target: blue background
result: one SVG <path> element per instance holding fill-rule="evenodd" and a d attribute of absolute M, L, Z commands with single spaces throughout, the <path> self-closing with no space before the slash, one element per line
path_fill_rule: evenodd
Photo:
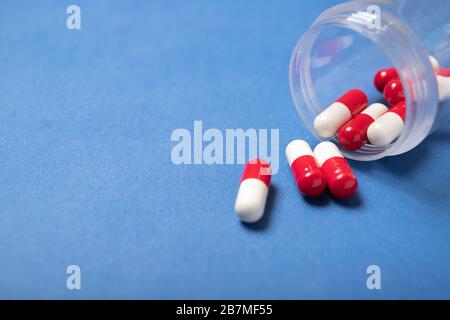
<path fill-rule="evenodd" d="M 287 75 L 290 55 L 295 43 L 317 15 L 336 2 L 330 1 L 75 1 L 82 9 L 82 31 L 66 30 L 66 8 L 72 1 L 2 1 L 0 12 L 0 298 L 388 298 L 450 298 L 450 195 L 450 128 L 449 124 L 406 155 L 369 163 L 352 163 L 361 185 L 357 197 L 340 203 L 326 195 L 316 200 L 306 200 L 298 194 L 282 150 L 291 139 L 300 138 L 316 143 L 299 120 L 289 94 Z M 172 130 L 180 128 L 192 129 L 194 120 L 202 120 L 204 128 L 280 128 L 280 172 L 274 177 L 265 220 L 251 227 L 241 223 L 232 210 L 242 169 L 242 165 L 173 165 L 170 158 Z M 82 290 L 66 290 L 66 268 L 73 263 L 82 269 Z M 368 290 L 366 268 L 374 263 L 382 269 L 382 290 Z"/>

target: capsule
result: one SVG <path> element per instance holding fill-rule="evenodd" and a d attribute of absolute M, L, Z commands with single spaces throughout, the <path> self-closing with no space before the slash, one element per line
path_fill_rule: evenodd
<path fill-rule="evenodd" d="M 342 125 L 349 121 L 352 117 L 361 112 L 368 104 L 368 99 L 365 93 L 357 89 L 352 89 L 346 93 L 332 104 L 315 118 L 314 125 L 315 132 L 322 138 L 329 138 L 334 136 Z"/>
<path fill-rule="evenodd" d="M 329 190 L 334 197 L 341 199 L 349 198 L 355 194 L 358 184 L 356 176 L 353 173 L 348 163 L 339 150 L 336 145 L 331 142 L 326 141 L 318 144 L 314 150 L 315 157 L 318 164 L 321 168 L 327 182 Z"/>
<path fill-rule="evenodd" d="M 383 92 L 385 100 L 391 105 L 393 106 L 400 102 L 405 100 L 405 96 L 402 84 L 400 80 L 401 79 L 395 79 L 390 81 L 386 84 L 386 85 Z"/>
<path fill-rule="evenodd" d="M 258 158 L 247 163 L 244 170 L 235 204 L 235 211 L 243 222 L 250 223 L 256 222 L 262 218 L 264 211 L 269 189 L 272 171 L 270 165 L 265 161 Z"/>
<path fill-rule="evenodd" d="M 387 112 L 388 108 L 384 104 L 378 103 L 374 103 L 357 115 L 341 128 L 338 133 L 338 138 L 339 142 L 345 149 L 352 150 L 357 150 L 361 148 L 367 141 L 367 130 L 370 125 L 377 119 Z"/>
<path fill-rule="evenodd" d="M 382 69 L 377 72 L 374 78 L 374 84 L 377 90 L 382 93 L 387 83 L 392 80 L 400 78 L 399 77 L 397 71 L 395 68 L 384 68 L 386 69 Z"/>
<path fill-rule="evenodd" d="M 312 197 L 318 196 L 323 193 L 323 192 L 326 187 L 326 181 L 321 170 L 318 166 L 315 159 L 314 154 L 308 143 L 302 140 L 294 140 L 288 144 L 285 151 L 292 173 L 299 189 L 305 196 Z"/>
<path fill-rule="evenodd" d="M 404 122 L 406 114 L 406 103 L 403 101 L 397 104 L 370 125 L 367 131 L 368 140 L 372 144 L 376 146 L 387 146 L 399 136 L 403 130 L 404 126 Z"/>
<path fill-rule="evenodd" d="M 450 76 L 441 76 L 439 75 L 435 78 L 437 78 L 438 89 L 439 97 L 439 101 L 442 102 L 446 100 L 450 99 Z"/>

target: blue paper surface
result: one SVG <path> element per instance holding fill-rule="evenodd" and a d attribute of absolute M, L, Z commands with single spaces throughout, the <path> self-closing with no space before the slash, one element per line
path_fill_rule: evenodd
<path fill-rule="evenodd" d="M 306 200 L 299 195 L 283 153 L 285 145 L 295 137 L 317 143 L 300 121 L 290 97 L 287 78 L 290 55 L 296 41 L 318 15 L 336 1 L 76 1 L 82 11 L 82 30 L 67 30 L 66 24 L 68 1 L 12 1 L 0 3 L 0 298 L 140 298 L 277 298 L 370 298 L 450 298 L 450 169 L 450 125 L 445 126 L 408 154 L 368 163 L 351 162 L 361 185 L 357 196 L 349 201 L 337 201 L 326 195 L 317 200 Z M 242 224 L 232 210 L 243 165 L 173 165 L 170 155 L 175 143 L 169 139 L 176 128 L 193 129 L 194 120 L 202 120 L 204 128 L 280 128 L 280 171 L 274 176 L 265 219 L 254 227 Z M 66 289 L 66 267 L 73 264 L 81 267 L 81 290 Z M 366 267 L 378 264 L 382 272 L 382 290 L 368 290 Z"/>

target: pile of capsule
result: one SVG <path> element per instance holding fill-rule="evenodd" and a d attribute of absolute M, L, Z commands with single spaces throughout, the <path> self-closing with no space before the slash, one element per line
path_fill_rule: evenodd
<path fill-rule="evenodd" d="M 402 83 L 395 68 L 386 68 L 378 71 L 374 78 L 374 84 L 377 90 L 383 94 L 386 102 L 391 108 L 381 103 L 368 104 L 368 99 L 365 93 L 357 89 L 350 90 L 338 99 L 316 117 L 314 123 L 314 129 L 317 135 L 323 138 L 331 138 L 337 135 L 338 141 L 343 148 L 353 151 L 360 149 L 367 142 L 375 146 L 383 147 L 387 146 L 400 136 L 403 130 L 407 107 Z M 441 68 L 435 58 L 430 56 L 430 60 L 435 72 L 438 86 L 439 100 L 441 102 L 450 98 L 450 69 Z"/>
<path fill-rule="evenodd" d="M 347 150 L 358 150 L 367 142 L 376 146 L 387 146 L 400 136 L 403 130 L 406 113 L 405 97 L 402 84 L 395 68 L 387 68 L 377 72 L 374 78 L 374 84 L 377 90 L 383 94 L 386 101 L 390 108 L 380 102 L 369 105 L 367 95 L 359 89 L 353 89 L 347 92 L 316 117 L 314 124 L 315 131 L 321 138 L 331 138 L 337 136 L 340 145 Z M 327 187 L 332 196 L 339 199 L 347 199 L 354 195 L 358 186 L 358 182 L 348 163 L 334 143 L 328 141 L 320 143 L 312 150 L 308 143 L 302 140 L 294 140 L 287 145 L 285 153 L 294 178 L 299 190 L 307 197 L 316 197 L 321 195 Z M 253 223 L 259 221 L 263 215 L 269 191 L 272 172 L 270 164 L 261 159 L 256 159 L 247 163 L 244 170 L 235 204 L 235 211 L 244 223 Z M 435 58 L 429 57 L 435 71 L 440 102 L 450 99 L 450 68 L 441 68 Z"/>
<path fill-rule="evenodd" d="M 351 198 L 356 191 L 358 184 L 356 177 L 353 173 L 348 163 L 334 143 L 328 141 L 319 143 L 313 151 L 307 142 L 300 140 L 294 140 L 287 145 L 285 153 L 296 183 L 300 191 L 307 197 L 316 197 L 322 194 L 328 186 L 330 193 L 335 197 L 341 199 Z M 271 169 L 270 164 L 261 159 L 257 159 L 247 163 L 244 170 L 239 189 L 235 205 L 235 211 L 240 216 L 241 220 L 247 223 L 254 223 L 261 219 L 263 215 L 270 184 L 271 176 Z"/>

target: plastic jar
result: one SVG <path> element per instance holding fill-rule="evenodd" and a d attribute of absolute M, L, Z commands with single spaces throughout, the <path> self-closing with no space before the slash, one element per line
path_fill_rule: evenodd
<path fill-rule="evenodd" d="M 350 89 L 357 88 L 367 93 L 370 103 L 383 101 L 383 96 L 374 88 L 373 77 L 379 69 L 389 67 L 397 68 L 406 95 L 407 111 L 404 130 L 398 139 L 387 147 L 378 147 L 368 144 L 356 151 L 341 149 L 345 156 L 351 159 L 369 161 L 410 151 L 420 143 L 434 130 L 447 121 L 450 117 L 450 100 L 439 103 L 436 76 L 429 58 L 430 55 L 436 58 L 441 67 L 450 67 L 450 0 L 399 0 L 388 3 L 380 1 L 357 1 L 344 3 L 331 8 L 321 14 L 301 38 L 294 49 L 291 60 L 289 78 L 292 97 L 302 121 L 319 140 L 324 140 L 314 133 L 313 124 L 315 117 L 339 97 Z"/>

